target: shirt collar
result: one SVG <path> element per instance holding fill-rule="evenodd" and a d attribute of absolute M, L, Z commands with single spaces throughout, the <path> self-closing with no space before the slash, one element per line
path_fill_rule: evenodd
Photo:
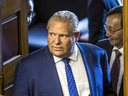
<path fill-rule="evenodd" d="M 123 6 L 123 0 L 117 0 L 120 6 Z"/>
<path fill-rule="evenodd" d="M 123 47 L 119 49 L 115 46 L 113 48 L 113 52 L 115 50 L 119 50 L 123 55 Z"/>
<path fill-rule="evenodd" d="M 73 54 L 71 56 L 67 57 L 72 60 L 77 61 L 78 57 L 78 48 L 76 44 L 75 43 L 75 48 Z M 58 57 L 54 55 L 53 56 L 55 63 L 56 63 L 62 60 L 63 58 Z"/>

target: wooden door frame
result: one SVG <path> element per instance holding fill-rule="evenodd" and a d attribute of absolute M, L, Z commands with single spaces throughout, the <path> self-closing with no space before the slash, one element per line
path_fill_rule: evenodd
<path fill-rule="evenodd" d="M 123 83 L 124 88 L 123 86 L 124 90 L 124 96 L 128 96 L 128 0 L 123 0 L 123 47 L 124 53 L 123 51 L 124 56 L 123 54 L 124 62 L 124 70 L 123 81 L 124 85 Z"/>
<path fill-rule="evenodd" d="M 1 7 L 1 0 L 0 1 L 0 95 L 3 95 L 4 93 L 4 82 L 3 71 L 3 67 L 2 54 L 2 28 L 1 23 L 2 25 L 2 20 Z"/>

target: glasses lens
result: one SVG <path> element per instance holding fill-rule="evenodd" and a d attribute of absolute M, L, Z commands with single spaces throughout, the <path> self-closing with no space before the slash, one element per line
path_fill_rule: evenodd
<path fill-rule="evenodd" d="M 31 11 L 30 13 L 29 11 L 28 17 L 31 17 L 32 18 L 36 15 L 35 12 Z"/>

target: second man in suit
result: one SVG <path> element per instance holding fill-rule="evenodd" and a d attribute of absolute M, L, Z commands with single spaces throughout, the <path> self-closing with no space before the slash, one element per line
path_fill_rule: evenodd
<path fill-rule="evenodd" d="M 106 13 L 113 8 L 120 5 L 118 1 L 119 0 L 89 0 L 88 7 L 88 11 L 86 12 L 88 12 L 89 28 L 89 41 L 87 42 L 94 44 L 95 44 L 99 41 L 98 40 L 104 39 L 106 37 L 105 34 L 106 34 L 104 29 L 103 26 L 104 25 L 106 20 L 105 17 Z"/>
<path fill-rule="evenodd" d="M 108 56 L 109 66 L 110 66 L 109 69 L 112 81 L 112 84 L 114 89 L 117 93 L 117 96 L 123 96 L 123 7 L 121 6 L 117 7 L 116 7 L 109 11 L 106 15 L 106 22 L 104 26 L 106 31 L 106 36 L 110 39 L 102 40 L 101 40 L 96 44 L 100 47 L 106 50 Z M 119 55 L 120 53 L 120 56 L 116 55 L 118 51 Z M 116 63 L 114 62 L 117 61 Z M 113 65 L 116 64 L 115 66 Z M 113 75 L 114 72 L 114 77 Z"/>

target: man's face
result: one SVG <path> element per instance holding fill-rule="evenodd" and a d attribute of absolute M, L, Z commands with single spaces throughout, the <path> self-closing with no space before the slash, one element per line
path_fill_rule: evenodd
<path fill-rule="evenodd" d="M 75 34 L 69 30 L 70 28 L 70 24 L 67 22 L 64 23 L 59 21 L 52 21 L 48 30 L 48 46 L 51 53 L 56 56 L 62 58 L 66 58 L 68 57 L 74 52 L 75 42 L 77 42 L 79 37 L 79 32 L 76 34 Z"/>
<path fill-rule="evenodd" d="M 106 36 L 110 38 L 110 44 L 119 48 L 122 48 L 123 46 L 123 28 L 121 28 L 121 14 L 115 14 L 108 16 L 106 19 L 106 25 L 107 29 L 109 29 L 116 32 L 113 33 L 115 34 L 111 34 L 109 30 L 106 31 Z M 119 31 L 114 31 L 117 30 Z"/>

